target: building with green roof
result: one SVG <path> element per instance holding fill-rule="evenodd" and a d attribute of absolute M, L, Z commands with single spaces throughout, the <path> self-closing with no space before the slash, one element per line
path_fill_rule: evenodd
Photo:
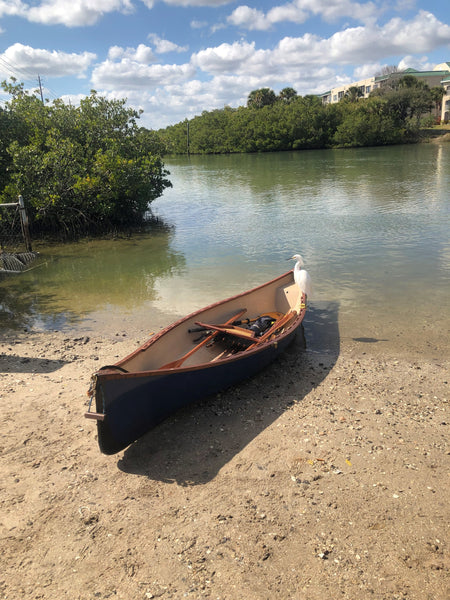
<path fill-rule="evenodd" d="M 336 87 L 321 94 L 319 96 L 324 104 L 334 103 L 338 102 L 349 93 L 350 88 L 356 88 L 360 98 L 367 98 L 376 89 L 389 85 L 390 82 L 400 79 L 406 75 L 410 75 L 425 83 L 430 88 L 442 86 L 446 93 L 443 97 L 441 107 L 441 114 L 435 116 L 445 122 L 450 120 L 450 62 L 446 62 L 436 65 L 432 71 L 421 71 L 411 68 L 368 78 Z"/>

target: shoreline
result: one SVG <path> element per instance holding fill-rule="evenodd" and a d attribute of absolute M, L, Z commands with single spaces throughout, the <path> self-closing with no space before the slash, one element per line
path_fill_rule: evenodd
<path fill-rule="evenodd" d="M 122 333 L 105 337 L 92 332 L 85 336 L 54 332 L 11 333 L 4 336 L 1 362 L 2 444 L 2 568 L 1 599 L 27 598 L 85 600 L 96 598 L 206 598 L 262 600 L 268 598 L 321 600 L 326 597 L 424 600 L 425 596 L 438 600 L 447 599 L 450 559 L 448 552 L 449 495 L 448 402 L 448 348 L 441 348 L 440 358 L 420 358 L 418 352 L 397 357 L 380 353 L 376 345 L 341 339 L 336 347 L 321 344 L 305 351 L 297 340 L 277 362 L 258 376 L 219 395 L 183 409 L 126 450 L 112 457 L 99 454 L 94 423 L 84 419 L 90 374 L 104 364 L 116 361 L 136 348 L 136 340 Z"/>

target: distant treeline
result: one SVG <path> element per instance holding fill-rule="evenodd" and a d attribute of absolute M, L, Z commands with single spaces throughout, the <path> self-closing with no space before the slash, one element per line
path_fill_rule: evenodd
<path fill-rule="evenodd" d="M 371 146 L 415 142 L 419 136 L 421 125 L 433 123 L 431 112 L 442 100 L 443 88 L 430 88 L 413 76 L 407 75 L 373 92 L 369 98 L 363 99 L 357 87 L 351 87 L 340 102 L 324 105 L 319 97 L 312 95 L 300 97 L 293 88 L 286 88 L 277 95 L 269 88 L 254 90 L 248 96 L 247 106 L 234 109 L 229 107 L 204 112 L 199 116 L 162 129 L 158 132 L 169 154 L 198 154 L 277 151 L 339 147 Z"/>

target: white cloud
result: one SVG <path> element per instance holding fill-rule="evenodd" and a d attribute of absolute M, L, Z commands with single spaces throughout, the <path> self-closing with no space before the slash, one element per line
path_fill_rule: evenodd
<path fill-rule="evenodd" d="M 44 0 L 41 4 L 29 7 L 26 12 L 27 19 L 31 21 L 47 24 L 61 24 L 71 27 L 91 25 L 95 24 L 105 13 L 118 12 L 128 14 L 134 11 L 131 0 Z"/>
<path fill-rule="evenodd" d="M 190 27 L 193 29 L 200 29 L 205 28 L 209 25 L 208 24 L 206 21 L 192 20 L 190 23 Z"/>
<path fill-rule="evenodd" d="M 442 23 L 436 19 L 434 15 L 426 11 L 421 10 L 414 19 L 408 22 L 403 21 L 398 18 L 392 19 L 383 29 L 383 41 L 394 50 L 396 54 L 405 52 L 409 52 L 413 54 L 427 52 L 441 45 L 450 44 L 450 26 Z"/>
<path fill-rule="evenodd" d="M 216 32 L 227 28 L 227 25 L 224 23 L 216 23 L 210 27 L 210 31 L 212 34 L 216 33 Z"/>
<path fill-rule="evenodd" d="M 271 8 L 265 15 L 263 11 L 244 5 L 237 7 L 227 19 L 230 24 L 251 30 L 267 30 L 277 23 L 282 22 L 303 23 L 312 16 L 320 16 L 326 21 L 335 21 L 341 18 L 350 18 L 362 22 L 372 22 L 376 16 L 378 10 L 373 2 L 360 3 L 349 0 L 294 0 L 294 1 Z"/>
<path fill-rule="evenodd" d="M 0 16 L 17 16 L 33 22 L 50 25 L 60 24 L 70 27 L 90 26 L 95 24 L 106 14 L 116 12 L 127 14 L 134 13 L 136 0 L 114 0 L 29 0 L 25 2 L 21 0 L 0 0 Z M 217 7 L 231 2 L 234 0 L 163 0 L 166 4 L 174 6 L 193 7 Z M 155 0 L 140 0 L 150 11 L 154 6 Z"/>
<path fill-rule="evenodd" d="M 19 17 L 23 16 L 23 15 L 26 10 L 27 6 L 20 1 L 22 0 L 0 0 L 0 19 L 3 17 Z"/>
<path fill-rule="evenodd" d="M 183 47 L 176 44 L 170 41 L 160 38 L 156 33 L 151 33 L 147 36 L 149 40 L 150 39 L 155 47 L 155 53 L 161 54 L 171 52 L 176 52 L 180 53 L 188 50 L 188 46 Z"/>
<path fill-rule="evenodd" d="M 0 18 L 6 16 L 23 16 L 23 14 L 26 10 L 27 6 L 22 3 L 21 0 L 0 0 Z"/>
<path fill-rule="evenodd" d="M 307 11 L 316 16 L 321 16 L 325 21 L 332 22 L 342 18 L 351 18 L 363 22 L 371 21 L 375 17 L 381 12 L 374 2 L 365 2 L 361 3 L 350 0 L 296 0 L 293 4 L 300 9 Z"/>
<path fill-rule="evenodd" d="M 304 22 L 309 18 L 309 13 L 301 8 L 295 3 L 290 3 L 283 5 L 274 7 L 270 9 L 267 15 L 267 20 L 272 24 L 280 22 L 291 22 L 299 24 Z"/>
<path fill-rule="evenodd" d="M 194 68 L 190 64 L 175 65 L 177 64 L 167 65 L 155 64 L 150 66 L 124 57 L 119 63 L 108 59 L 93 69 L 91 81 L 96 89 L 114 90 L 131 89 L 141 89 L 152 88 L 186 80 L 194 76 L 195 72 Z"/>
<path fill-rule="evenodd" d="M 400 71 L 410 68 L 415 69 L 419 71 L 432 71 L 436 64 L 428 62 L 428 57 L 425 56 L 421 57 L 409 56 L 405 56 L 399 61 L 398 66 Z"/>
<path fill-rule="evenodd" d="M 353 74 L 353 79 L 356 81 L 366 79 L 372 77 L 376 73 L 381 72 L 383 68 L 387 66 L 386 64 L 374 63 L 366 63 L 354 69 Z"/>
<path fill-rule="evenodd" d="M 365 63 L 407 53 L 428 52 L 441 45 L 450 43 L 450 26 L 441 23 L 432 14 L 421 11 L 416 17 L 409 22 L 396 18 L 382 26 L 356 27 L 337 32 L 327 39 L 309 34 L 297 38 L 287 37 L 281 40 L 274 52 L 277 59 L 286 62 L 302 64 L 312 63 L 319 64 L 326 62 L 339 65 L 354 64 L 356 56 L 359 63 Z"/>
<path fill-rule="evenodd" d="M 143 44 L 139 44 L 137 48 L 123 48 L 118 46 L 114 46 L 109 49 L 108 54 L 108 59 L 112 60 L 127 59 L 141 63 L 146 64 L 154 61 L 154 56 L 152 50 L 147 46 Z"/>
<path fill-rule="evenodd" d="M 70 104 L 73 106 L 78 106 L 80 103 L 80 101 L 86 98 L 86 94 L 65 94 L 60 96 L 60 99 L 66 104 Z"/>
<path fill-rule="evenodd" d="M 265 30 L 270 28 L 272 24 L 262 11 L 245 5 L 237 7 L 227 19 L 229 23 L 238 27 L 242 27 L 251 30 Z"/>
<path fill-rule="evenodd" d="M 105 13 L 118 12 L 126 14 L 133 12 L 134 8 L 131 0 L 44 0 L 39 3 L 34 2 L 26 3 L 19 0 L 0 0 L 0 17 L 5 16 L 15 16 L 27 19 L 29 21 L 49 25 L 61 24 L 70 27 L 86 26 L 96 24 Z"/>
<path fill-rule="evenodd" d="M 235 42 L 232 44 L 224 43 L 217 47 L 199 51 L 198 53 L 192 55 L 191 60 L 192 64 L 196 65 L 205 72 L 213 73 L 238 72 L 242 69 L 242 65 L 255 55 L 255 43 L 239 42 Z"/>
<path fill-rule="evenodd" d="M 145 111 L 141 118 L 141 124 L 156 129 L 163 127 L 170 123 L 175 123 L 202 113 L 205 110 L 211 110 L 229 105 L 238 106 L 246 103 L 249 82 L 248 78 L 238 79 L 234 77 L 215 77 L 210 81 L 206 82 L 195 79 L 184 82 L 157 88 L 143 94 L 134 92 L 135 96 L 128 96 L 129 101 L 134 103 L 134 106 L 141 106 Z"/>
<path fill-rule="evenodd" d="M 70 75 L 78 77 L 85 77 L 87 69 L 91 66 L 92 62 L 96 59 L 96 54 L 85 52 L 79 54 L 56 51 L 50 51 L 43 49 L 37 49 L 17 43 L 9 47 L 5 51 L 0 57 L 4 59 L 7 64 L 12 64 L 17 71 L 25 71 L 53 77 L 61 77 Z"/>
<path fill-rule="evenodd" d="M 142 122 L 154 127 L 160 127 L 211 109 L 245 104 L 249 92 L 260 87 L 270 87 L 277 92 L 284 87 L 291 86 L 300 94 L 319 93 L 341 83 L 350 83 L 373 75 L 383 67 L 386 60 L 394 62 L 403 55 L 403 64 L 417 68 L 429 68 L 425 57 L 417 59 L 415 65 L 411 58 L 418 49 L 424 54 L 450 41 L 450 27 L 440 22 L 431 13 L 421 12 L 410 20 L 392 19 L 383 25 L 371 25 L 347 28 L 326 38 L 308 33 L 298 37 L 284 37 L 274 48 L 258 49 L 256 43 L 244 40 L 221 44 L 192 54 L 190 63 L 179 65 L 156 64 L 149 66 L 138 60 L 138 52 L 132 49 L 122 50 L 111 48 L 108 60 L 95 68 L 92 81 L 95 88 L 113 94 L 125 94 L 134 105 L 145 109 Z M 360 64 L 355 66 L 352 73 L 344 70 L 347 65 L 355 65 L 355 56 Z"/>

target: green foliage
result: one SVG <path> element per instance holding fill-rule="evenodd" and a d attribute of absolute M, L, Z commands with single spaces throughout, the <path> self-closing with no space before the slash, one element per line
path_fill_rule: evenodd
<path fill-rule="evenodd" d="M 412 75 L 408 74 L 398 79 L 394 79 L 384 88 L 377 90 L 376 96 L 382 98 L 386 101 L 386 112 L 390 114 L 397 128 L 403 132 L 404 141 L 414 141 L 418 139 L 421 119 L 425 114 L 430 112 L 435 105 L 436 101 L 436 93 L 432 93 L 427 84 Z"/>
<path fill-rule="evenodd" d="M 364 95 L 363 94 L 363 93 L 360 88 L 359 88 L 355 86 L 351 86 L 346 92 L 344 96 L 341 101 L 346 101 L 354 103 L 355 102 Z"/>
<path fill-rule="evenodd" d="M 383 145 L 396 143 L 401 141 L 401 137 L 399 131 L 395 126 L 394 119 L 385 108 L 385 103 L 378 98 L 374 98 L 366 101 L 353 104 L 348 108 L 342 121 L 338 126 L 334 135 L 334 141 L 340 146 L 346 147 Z"/>
<path fill-rule="evenodd" d="M 126 100 L 107 100 L 93 92 L 75 108 L 59 100 L 50 105 L 44 105 L 37 97 L 23 92 L 23 86 L 3 82 L 3 87 L 12 97 L 5 109 L 0 112 L 1 141 L 0 146 L 0 202 L 16 201 L 19 193 L 25 198 L 34 234 L 56 233 L 68 236 L 91 233 L 101 233 L 142 224 L 150 203 L 162 194 L 164 189 L 170 185 L 161 157 L 164 151 L 164 144 L 156 133 L 137 126 L 138 113 L 126 107 Z"/>
<path fill-rule="evenodd" d="M 247 102 L 247 107 L 252 108 L 260 109 L 266 106 L 270 106 L 274 104 L 276 100 L 276 96 L 274 91 L 269 88 L 261 88 L 253 91 L 249 94 Z"/>
<path fill-rule="evenodd" d="M 292 102 L 297 96 L 297 92 L 291 87 L 286 87 L 281 90 L 279 94 L 278 99 L 283 102 L 288 103 Z"/>
<path fill-rule="evenodd" d="M 411 75 L 407 75 L 390 83 L 367 99 L 363 99 L 361 90 L 353 85 L 340 103 L 324 105 L 319 97 L 312 95 L 301 97 L 291 88 L 284 88 L 277 97 L 269 88 L 256 89 L 248 95 L 247 106 L 234 109 L 226 107 L 222 110 L 206 111 L 193 119 L 169 127 L 159 133 L 169 151 L 174 154 L 184 154 L 189 151 L 194 154 L 244 152 L 259 152 L 341 147 L 372 146 L 416 141 L 419 133 L 420 121 L 440 99 L 438 92 L 431 93 L 428 87 Z"/>

